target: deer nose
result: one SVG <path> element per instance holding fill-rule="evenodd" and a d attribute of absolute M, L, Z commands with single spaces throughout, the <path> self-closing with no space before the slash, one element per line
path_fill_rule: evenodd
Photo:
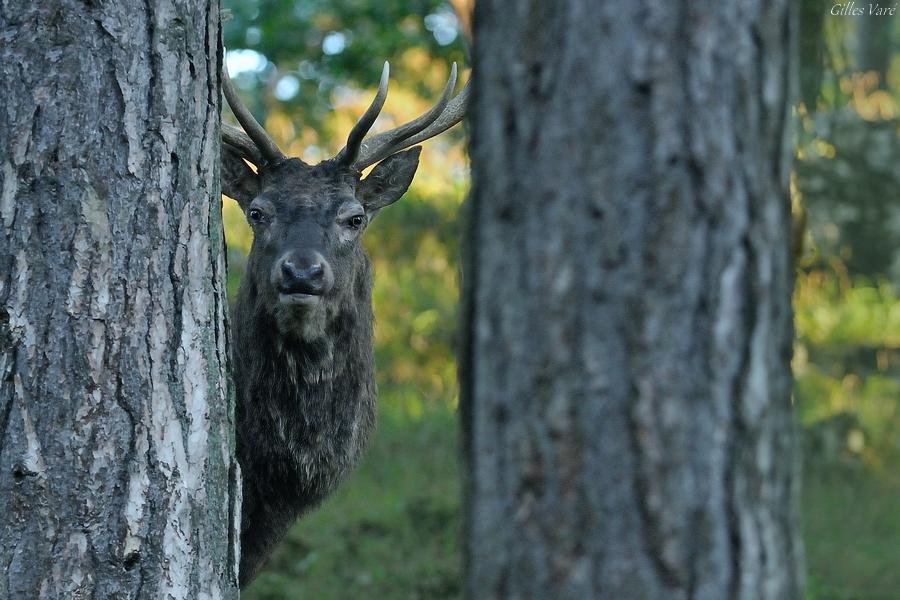
<path fill-rule="evenodd" d="M 295 294 L 322 295 L 328 290 L 330 279 L 329 275 L 330 271 L 328 264 L 318 252 L 311 252 L 298 255 L 287 255 L 280 262 L 280 279 L 278 283 L 279 291 L 286 294 Z"/>

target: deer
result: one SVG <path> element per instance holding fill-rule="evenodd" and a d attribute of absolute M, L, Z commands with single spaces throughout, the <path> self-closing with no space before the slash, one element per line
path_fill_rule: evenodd
<path fill-rule="evenodd" d="M 349 133 L 345 145 L 334 157 L 311 166 L 297 157 L 287 157 L 241 101 L 223 65 L 222 92 L 241 128 L 222 122 L 221 177 L 223 193 L 237 201 L 253 231 L 253 241 L 232 313 L 231 340 L 232 378 L 236 395 L 236 453 L 241 472 L 242 508 L 240 522 L 239 587 L 250 584 L 293 523 L 327 497 L 357 464 L 375 427 L 377 394 L 373 351 L 372 266 L 360 240 L 377 213 L 399 199 L 409 188 L 418 166 L 422 142 L 449 129 L 463 119 L 469 96 L 469 84 L 455 97 L 457 70 L 455 62 L 439 100 L 418 118 L 383 133 L 366 137 L 383 108 L 388 92 L 389 64 L 385 62 L 375 97 Z M 375 166 L 364 178 L 362 170 Z"/>

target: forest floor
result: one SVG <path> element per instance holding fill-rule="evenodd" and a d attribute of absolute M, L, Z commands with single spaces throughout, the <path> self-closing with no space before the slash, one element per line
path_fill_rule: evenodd
<path fill-rule="evenodd" d="M 377 433 L 367 457 L 345 485 L 319 509 L 297 523 L 254 584 L 241 595 L 246 600 L 335 600 L 373 598 L 380 600 L 442 600 L 460 597 L 460 471 L 456 414 L 448 407 L 434 407 L 417 416 L 411 416 L 386 401 L 380 415 Z M 888 468 L 881 470 L 859 464 L 817 462 L 817 458 L 808 456 L 801 508 L 803 521 L 808 573 L 808 600 L 896 600 L 900 595 L 900 511 L 896 510 L 900 491 L 900 478 Z"/>
<path fill-rule="evenodd" d="M 900 500 L 900 477 L 895 469 L 896 461 L 890 461 L 882 467 L 868 466 L 861 464 L 816 464 L 813 457 L 807 457 L 801 505 L 807 565 L 807 599 L 812 600 L 897 600 L 900 596 Z"/>

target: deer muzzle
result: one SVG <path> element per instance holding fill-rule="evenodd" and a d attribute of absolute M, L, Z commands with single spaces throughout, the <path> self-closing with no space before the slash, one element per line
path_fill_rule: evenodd
<path fill-rule="evenodd" d="M 279 302 L 286 304 L 297 304 L 301 305 L 314 304 L 331 289 L 334 282 L 334 276 L 330 264 L 318 251 L 311 251 L 293 252 L 287 253 L 278 260 L 273 271 L 273 283 L 279 294 Z"/>

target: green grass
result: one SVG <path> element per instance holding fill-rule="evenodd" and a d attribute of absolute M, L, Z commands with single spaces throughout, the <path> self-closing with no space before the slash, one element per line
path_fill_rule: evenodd
<path fill-rule="evenodd" d="M 801 507 L 806 547 L 808 579 L 808 598 L 816 600 L 895 600 L 900 598 L 900 500 L 900 479 L 895 471 L 880 470 L 862 465 L 830 463 L 826 465 L 809 464 L 806 473 Z"/>
<path fill-rule="evenodd" d="M 456 417 L 450 408 L 430 408 L 414 418 L 395 407 L 382 410 L 373 444 L 364 461 L 343 486 L 317 510 L 298 522 L 273 556 L 265 570 L 241 596 L 248 600 L 303 599 L 332 600 L 374 598 L 381 600 L 438 600 L 459 597 L 460 481 Z"/>

